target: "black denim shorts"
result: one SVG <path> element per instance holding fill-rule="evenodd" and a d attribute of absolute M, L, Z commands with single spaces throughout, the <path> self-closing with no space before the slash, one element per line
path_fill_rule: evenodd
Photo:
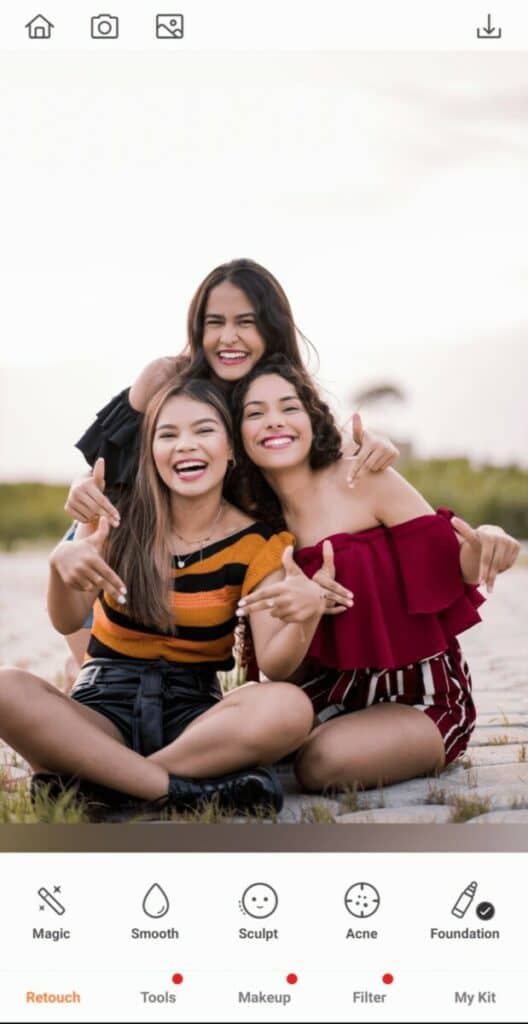
<path fill-rule="evenodd" d="M 212 669 L 171 663 L 163 659 L 154 660 L 94 658 L 82 668 L 71 694 L 72 699 L 101 713 L 119 729 L 127 746 L 146 757 L 173 741 L 198 717 L 222 699 L 222 692 L 215 673 Z"/>

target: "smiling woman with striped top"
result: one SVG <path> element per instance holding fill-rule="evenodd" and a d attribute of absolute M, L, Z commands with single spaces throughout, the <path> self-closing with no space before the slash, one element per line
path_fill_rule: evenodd
<path fill-rule="evenodd" d="M 140 464 L 132 490 L 120 508 L 121 526 L 112 529 L 104 516 L 94 529 L 83 525 L 74 542 L 61 542 L 52 554 L 48 599 L 50 619 L 62 634 L 76 631 L 95 601 L 94 621 L 85 662 L 70 698 L 40 678 L 19 669 L 0 669 L 0 735 L 29 761 L 37 775 L 33 782 L 51 786 L 55 774 L 85 780 L 83 791 L 90 799 L 120 806 L 125 800 L 154 801 L 178 810 L 196 807 L 205 799 L 215 797 L 221 806 L 243 811 L 282 806 L 280 787 L 272 771 L 258 766 L 270 764 L 299 747 L 311 729 L 313 715 L 309 698 L 293 684 L 280 682 L 246 685 L 223 697 L 215 673 L 231 668 L 237 602 L 265 585 L 284 579 L 286 596 L 280 624 L 269 607 L 252 617 L 252 639 L 259 665 L 269 678 L 286 679 L 303 660 L 325 606 L 325 592 L 294 565 L 290 535 L 251 519 L 226 498 L 226 483 L 233 460 L 230 414 L 222 396 L 209 381 L 193 380 L 167 387 L 150 401 L 143 426 Z"/>

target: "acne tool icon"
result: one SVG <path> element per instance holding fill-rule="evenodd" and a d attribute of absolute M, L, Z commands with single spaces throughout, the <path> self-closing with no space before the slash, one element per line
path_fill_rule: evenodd
<path fill-rule="evenodd" d="M 145 914 L 150 917 L 156 919 L 163 917 L 168 911 L 170 906 L 168 897 L 162 888 L 158 883 L 154 883 L 148 890 L 143 900 L 142 907 Z"/>
<path fill-rule="evenodd" d="M 452 915 L 460 919 L 464 917 L 472 902 L 476 894 L 477 888 L 477 882 L 472 880 L 459 895 L 451 911 Z"/>

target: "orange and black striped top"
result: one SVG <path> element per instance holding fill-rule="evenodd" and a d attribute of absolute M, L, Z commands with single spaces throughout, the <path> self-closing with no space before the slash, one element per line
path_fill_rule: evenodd
<path fill-rule="evenodd" d="M 175 631 L 166 633 L 132 620 L 121 606 L 106 592 L 99 595 L 94 606 L 94 620 L 86 657 L 156 659 L 162 658 L 174 662 L 208 666 L 216 670 L 229 670 L 234 664 L 232 653 L 234 628 L 237 624 L 236 609 L 238 601 L 270 574 L 280 568 L 283 551 L 294 539 L 287 531 L 277 533 L 264 523 L 257 522 L 229 537 L 207 546 L 200 552 L 185 556 L 185 566 L 179 569 L 173 557 L 171 601 L 174 617 Z"/>

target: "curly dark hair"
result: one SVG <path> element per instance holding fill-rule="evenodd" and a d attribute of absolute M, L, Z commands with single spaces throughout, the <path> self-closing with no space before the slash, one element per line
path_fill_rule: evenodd
<path fill-rule="evenodd" d="M 247 456 L 241 440 L 241 429 L 244 401 L 252 382 L 262 376 L 276 374 L 288 381 L 294 388 L 311 421 L 313 437 L 309 455 L 309 464 L 312 469 L 323 468 L 336 462 L 342 457 L 342 438 L 329 407 L 322 399 L 311 377 L 302 366 L 293 365 L 283 355 L 275 354 L 258 362 L 247 376 L 238 381 L 232 392 L 230 404 L 233 416 L 237 471 L 234 486 L 236 493 L 236 502 L 250 514 L 267 522 L 276 529 L 285 529 L 285 522 L 281 507 L 277 497 L 260 470 Z"/>

